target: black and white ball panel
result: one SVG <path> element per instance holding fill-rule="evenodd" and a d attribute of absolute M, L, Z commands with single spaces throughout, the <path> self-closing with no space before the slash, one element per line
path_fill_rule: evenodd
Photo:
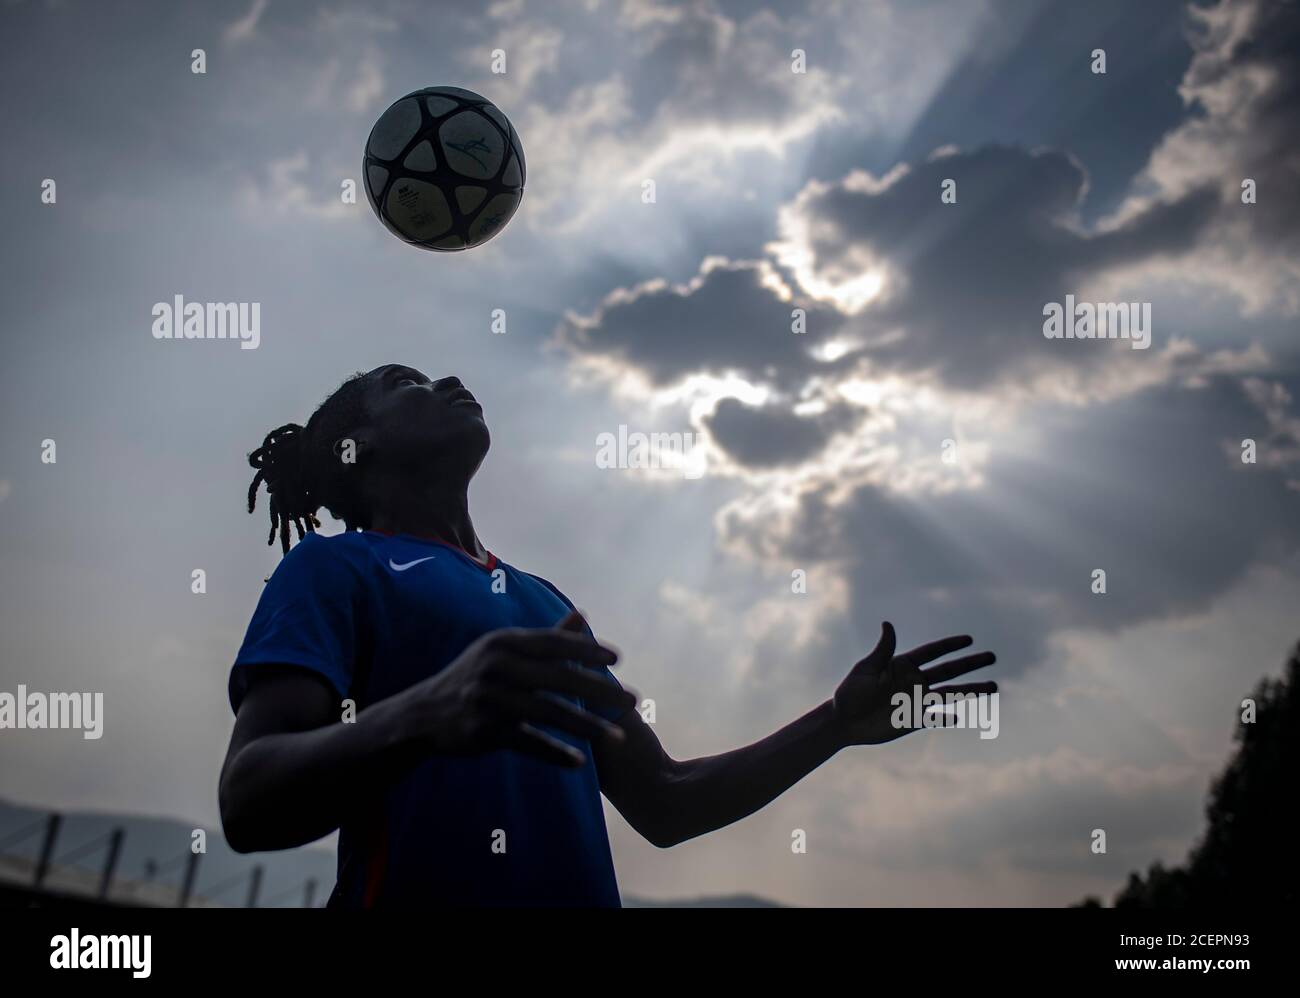
<path fill-rule="evenodd" d="M 371 204 L 384 225 L 405 241 L 431 250 L 459 250 L 483 243 L 500 231 L 519 205 L 527 171 L 516 132 L 504 114 L 483 97 L 461 88 L 439 87 L 413 92 L 394 103 L 377 121 L 367 143 L 363 177 Z"/>

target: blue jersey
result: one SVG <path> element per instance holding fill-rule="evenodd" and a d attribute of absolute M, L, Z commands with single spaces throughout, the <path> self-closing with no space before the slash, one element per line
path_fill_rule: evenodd
<path fill-rule="evenodd" d="M 335 907 L 490 906 L 616 906 L 620 904 L 591 747 L 585 739 L 548 728 L 548 732 L 583 750 L 588 760 L 581 768 L 565 768 L 508 749 L 474 756 L 433 756 L 413 768 L 374 805 L 346 818 L 339 831 L 338 881 L 328 904 Z M 434 540 L 366 531 L 325 537 L 311 533 L 284 557 L 264 589 L 229 678 L 229 697 L 235 711 L 260 667 L 285 663 L 315 671 L 360 710 L 444 669 L 479 636 L 502 627 L 551 627 L 573 606 L 551 583 L 490 558 L 485 566 L 460 549 Z M 610 718 L 610 709 L 592 704 L 589 709 Z"/>

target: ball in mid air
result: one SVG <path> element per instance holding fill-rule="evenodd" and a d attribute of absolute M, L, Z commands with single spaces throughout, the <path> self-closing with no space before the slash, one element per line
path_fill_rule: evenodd
<path fill-rule="evenodd" d="M 465 89 L 440 85 L 415 91 L 394 102 L 377 120 L 366 143 L 363 168 L 364 182 L 371 206 L 385 226 L 402 240 L 421 248 L 438 251 L 457 251 L 484 243 L 501 230 L 519 206 L 525 181 L 525 163 L 520 140 L 506 116 L 486 98 Z"/>

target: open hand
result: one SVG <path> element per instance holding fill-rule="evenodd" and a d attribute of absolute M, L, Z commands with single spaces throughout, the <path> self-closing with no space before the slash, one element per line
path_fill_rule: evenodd
<path fill-rule="evenodd" d="M 900 691 L 914 698 L 918 686 L 923 696 L 932 690 L 937 693 L 990 694 L 997 692 L 997 684 L 990 681 L 934 686 L 992 664 L 997 660 L 992 652 L 981 652 L 922 669 L 929 662 L 974 644 L 969 635 L 946 637 L 895 656 L 896 636 L 891 623 L 884 622 L 880 641 L 870 654 L 857 663 L 836 690 L 833 700 L 835 720 L 845 744 L 877 744 L 897 739 L 913 728 L 893 725 L 891 718 L 898 708 L 890 701 Z"/>

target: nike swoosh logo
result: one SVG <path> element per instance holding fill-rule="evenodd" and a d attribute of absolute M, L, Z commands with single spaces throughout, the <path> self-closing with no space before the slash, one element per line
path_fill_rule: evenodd
<path fill-rule="evenodd" d="M 400 572 L 408 569 L 416 565 L 429 560 L 434 560 L 434 556 L 417 559 L 403 564 L 395 563 L 390 557 L 389 565 L 392 570 Z"/>

